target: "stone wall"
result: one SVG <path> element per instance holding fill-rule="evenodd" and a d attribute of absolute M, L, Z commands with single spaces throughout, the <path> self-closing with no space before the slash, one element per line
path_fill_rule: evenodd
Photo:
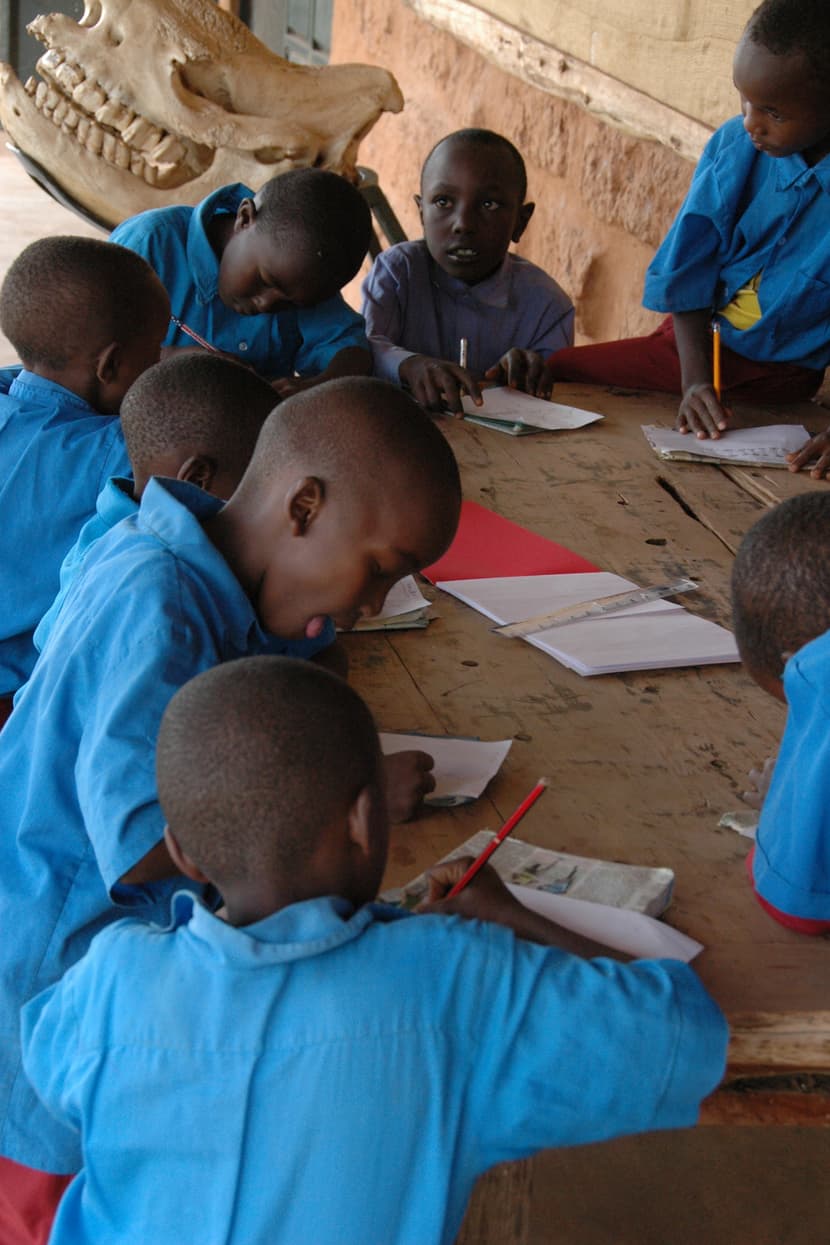
<path fill-rule="evenodd" d="M 596 341 L 648 332 L 660 317 L 643 309 L 640 303 L 644 271 L 688 187 L 693 166 L 662 145 L 631 138 L 573 105 L 509 75 L 463 44 L 416 16 L 401 0 L 346 0 L 335 6 L 332 62 L 360 61 L 384 65 L 396 75 L 407 102 L 403 114 L 383 116 L 360 147 L 360 163 L 376 170 L 382 187 L 410 237 L 421 236 L 414 200 L 422 159 L 437 139 L 455 129 L 472 125 L 495 129 L 512 139 L 522 151 L 528 166 L 529 195 L 537 204 L 536 213 L 517 250 L 552 273 L 570 293 L 577 306 L 577 340 Z"/>

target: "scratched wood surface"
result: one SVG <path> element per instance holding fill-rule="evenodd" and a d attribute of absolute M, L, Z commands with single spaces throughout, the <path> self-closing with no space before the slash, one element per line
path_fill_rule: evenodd
<path fill-rule="evenodd" d="M 483 799 L 460 810 L 444 811 L 394 830 L 387 882 L 399 885 L 483 826 L 497 827 L 542 773 L 552 780 L 551 789 L 523 823 L 522 836 L 550 848 L 634 863 L 671 866 L 676 874 L 675 899 L 666 919 L 707 946 L 695 967 L 735 1024 L 736 1064 L 744 1072 L 830 1070 L 828 943 L 791 934 L 762 914 L 744 877 L 748 841 L 717 825 L 722 812 L 739 808 L 748 770 L 776 748 L 784 723 L 784 709 L 754 686 L 738 665 L 583 678 L 523 642 L 495 637 L 483 617 L 443 593 L 428 589 L 440 616 L 427 631 L 348 637 L 354 679 L 384 728 L 514 739 L 509 757 Z M 605 422 L 579 432 L 513 438 L 458 422 L 443 425 L 461 464 L 465 496 L 576 550 L 604 568 L 646 584 L 688 574 L 702 587 L 684 600 L 689 609 L 729 626 L 729 572 L 740 537 L 774 500 L 826 485 L 787 472 L 659 462 L 639 432 L 642 422 L 671 422 L 676 402 L 660 395 L 623 395 L 590 387 L 561 386 L 557 398 L 605 414 Z M 830 422 L 830 413 L 806 404 L 790 410 L 787 417 L 816 431 Z M 824 1012 L 823 1024 L 805 1023 L 814 1012 Z M 757 1039 L 757 1017 L 764 1017 L 764 1041 Z"/>

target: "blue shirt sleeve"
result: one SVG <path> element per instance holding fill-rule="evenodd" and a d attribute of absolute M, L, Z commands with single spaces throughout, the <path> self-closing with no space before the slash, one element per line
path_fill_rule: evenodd
<path fill-rule="evenodd" d="M 696 1121 L 701 1099 L 715 1088 L 724 1073 L 728 1031 L 724 1016 L 688 966 L 675 961 L 641 961 L 625 965 L 604 958 L 590 961 L 514 939 L 486 926 L 491 947 L 490 962 L 478 992 L 484 1012 L 474 1032 L 490 1035 L 476 1046 L 478 1090 L 469 1098 L 481 1109 L 475 1122 L 489 1163 L 522 1157 L 545 1147 L 593 1142 L 638 1131 L 689 1126 Z"/>
<path fill-rule="evenodd" d="M 337 295 L 313 307 L 297 309 L 297 324 L 302 340 L 295 359 L 295 370 L 302 375 L 313 375 L 324 371 L 339 352 L 345 348 L 356 347 L 369 351 L 363 317 L 348 306 L 341 295 Z"/>
<path fill-rule="evenodd" d="M 709 141 L 694 174 L 690 188 L 674 222 L 647 270 L 643 300 L 645 306 L 655 311 L 682 312 L 713 307 L 716 303 L 722 253 L 728 246 L 733 214 L 725 200 L 718 168 L 722 141 L 720 130 Z"/>
<path fill-rule="evenodd" d="M 828 799 L 828 774 L 830 770 L 830 712 L 828 708 L 828 677 L 830 673 L 830 633 L 809 644 L 787 663 L 784 680 L 788 703 L 787 721 L 769 789 L 761 811 L 752 868 L 755 887 L 763 899 L 780 911 L 798 918 L 830 920 L 830 803 Z"/>
<path fill-rule="evenodd" d="M 78 1019 L 73 1001 L 75 980 L 80 970 L 74 965 L 61 981 L 43 991 L 22 1007 L 21 1014 L 22 1057 L 26 1076 L 43 1103 L 54 1117 L 76 1134 L 80 1133 L 81 1113 L 73 1093 L 76 1082 L 73 1072 L 78 1052 Z"/>

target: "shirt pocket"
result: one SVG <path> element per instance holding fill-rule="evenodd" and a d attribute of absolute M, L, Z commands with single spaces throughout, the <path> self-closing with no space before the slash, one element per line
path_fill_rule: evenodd
<path fill-rule="evenodd" d="M 798 338 L 802 347 L 799 353 L 805 355 L 827 341 L 830 336 L 830 282 L 797 270 L 790 281 L 769 309 L 765 307 L 763 279 L 759 291 L 762 314 L 761 325 L 768 315 L 771 320 L 769 327 L 772 339 L 779 344 L 791 343 Z"/>

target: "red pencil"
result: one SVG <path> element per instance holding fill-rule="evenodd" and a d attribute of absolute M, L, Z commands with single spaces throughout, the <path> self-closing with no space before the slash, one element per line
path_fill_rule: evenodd
<path fill-rule="evenodd" d="M 472 879 L 536 801 L 542 795 L 548 784 L 548 780 L 541 777 L 528 795 L 520 804 L 487 846 L 464 874 L 448 893 L 447 898 L 451 898 L 457 895 Z"/>
<path fill-rule="evenodd" d="M 221 353 L 218 349 L 186 324 L 182 320 L 172 314 L 170 319 L 180 330 L 205 349 L 213 353 Z"/>

